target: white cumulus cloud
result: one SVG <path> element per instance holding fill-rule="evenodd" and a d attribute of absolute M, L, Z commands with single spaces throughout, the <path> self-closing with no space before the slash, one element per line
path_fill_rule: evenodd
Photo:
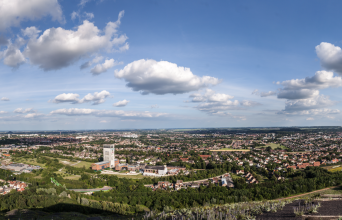
<path fill-rule="evenodd" d="M 90 93 L 85 96 L 85 97 L 80 100 L 80 103 L 89 102 L 93 102 L 93 105 L 101 104 L 101 103 L 105 102 L 105 98 L 106 98 L 111 95 L 110 94 L 108 91 L 104 90 L 100 92 L 96 92 L 93 94 Z"/>
<path fill-rule="evenodd" d="M 181 67 L 176 64 L 165 61 L 159 61 L 142 59 L 133 62 L 125 66 L 123 69 L 115 71 L 115 76 L 120 79 L 124 79 L 127 83 L 126 86 L 131 88 L 135 91 L 141 91 L 143 95 L 151 93 L 159 95 L 168 94 L 180 94 L 198 90 L 206 87 L 220 83 L 220 80 L 214 77 L 206 76 L 200 77 L 193 74 L 189 68 Z"/>
<path fill-rule="evenodd" d="M 130 101 L 129 101 L 125 99 L 126 100 L 119 101 L 113 104 L 113 106 L 118 107 L 123 107 L 127 105 Z"/>
<path fill-rule="evenodd" d="M 113 60 L 115 59 L 111 59 L 107 60 L 104 60 L 106 61 L 102 64 L 98 64 L 93 68 L 91 69 L 91 73 L 94 75 L 98 75 L 117 65 L 123 64 L 123 62 L 118 62 Z"/>
<path fill-rule="evenodd" d="M 10 101 L 10 99 L 6 97 L 2 97 L 0 100 L 3 101 Z"/>
<path fill-rule="evenodd" d="M 3 30 L 12 26 L 19 26 L 22 21 L 31 20 L 36 20 L 49 15 L 51 16 L 53 20 L 57 20 L 62 23 L 64 22 L 61 6 L 59 4 L 57 0 L 0 0 L 0 30 Z"/>
<path fill-rule="evenodd" d="M 278 85 L 282 85 L 283 87 L 278 94 L 278 98 L 293 99 L 305 99 L 314 97 L 319 95 L 319 90 L 324 89 L 331 87 L 342 87 L 342 77 L 334 76 L 333 72 L 323 71 L 317 71 L 313 77 L 307 77 L 303 79 L 294 79 L 281 82 L 277 82 Z"/>
<path fill-rule="evenodd" d="M 103 31 L 99 30 L 93 23 L 86 20 L 75 30 L 67 30 L 60 27 L 47 29 L 37 38 L 31 38 L 28 42 L 23 54 L 28 58 L 32 64 L 37 65 L 45 71 L 61 69 L 70 65 L 82 58 L 91 55 L 93 55 L 105 50 L 111 52 L 117 48 L 118 51 L 126 42 L 128 36 L 124 35 L 118 35 L 117 30 L 121 23 L 121 19 L 124 15 L 124 11 L 120 11 L 117 22 L 108 22 Z"/>
<path fill-rule="evenodd" d="M 290 112 L 294 111 L 298 111 L 323 108 L 336 104 L 336 102 L 330 100 L 328 96 L 320 95 L 312 98 L 295 100 L 290 100 L 286 101 L 285 106 L 285 111 Z"/>
<path fill-rule="evenodd" d="M 79 94 L 71 93 L 62 93 L 64 94 L 57 95 L 53 100 L 54 103 L 58 103 L 69 102 L 74 104 L 79 103 Z"/>
<path fill-rule="evenodd" d="M 105 98 L 106 98 L 111 95 L 110 94 L 108 91 L 104 90 L 100 92 L 96 92 L 92 94 L 90 93 L 85 96 L 81 99 L 79 99 L 79 94 L 73 93 L 64 93 L 56 96 L 52 101 L 52 102 L 57 103 L 66 103 L 68 102 L 72 104 L 78 104 L 88 102 L 93 102 L 93 105 L 101 104 L 101 103 L 105 102 Z"/>
<path fill-rule="evenodd" d="M 22 64 L 26 62 L 26 60 L 24 56 L 20 50 L 18 49 L 18 45 L 10 43 L 7 47 L 7 49 L 3 51 L 0 52 L 0 59 L 4 58 L 3 63 L 4 61 L 4 64 L 14 68 L 18 67 Z"/>
<path fill-rule="evenodd" d="M 320 43 L 322 44 L 316 46 L 316 53 L 320 61 L 322 67 L 328 70 L 336 72 L 340 74 L 342 74 L 342 53 L 341 48 L 330 43 L 324 42 Z"/>

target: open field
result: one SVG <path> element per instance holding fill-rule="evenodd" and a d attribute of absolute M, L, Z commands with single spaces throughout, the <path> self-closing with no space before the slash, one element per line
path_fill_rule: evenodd
<path fill-rule="evenodd" d="M 223 148 L 219 150 L 209 150 L 212 151 L 246 151 L 246 152 L 251 150 L 247 149 L 239 149 L 227 148 Z"/>
<path fill-rule="evenodd" d="M 238 174 L 231 173 L 231 175 L 232 179 L 236 179 L 243 178 L 243 177 L 236 175 Z"/>
<path fill-rule="evenodd" d="M 79 180 L 81 176 L 79 175 L 71 175 L 69 176 L 63 177 L 64 179 L 75 180 Z"/>
<path fill-rule="evenodd" d="M 279 144 L 272 143 L 267 144 L 266 146 L 262 146 L 260 147 L 266 148 L 267 147 L 271 147 L 273 149 L 279 148 L 284 149 L 288 149 L 284 146 Z"/>
<path fill-rule="evenodd" d="M 83 165 L 86 169 L 87 168 L 91 167 L 92 163 L 90 162 L 80 161 L 82 162 L 76 163 L 78 164 L 74 163 L 72 163 L 76 165 L 73 165 L 74 167 L 83 168 Z"/>
<path fill-rule="evenodd" d="M 36 159 L 33 159 L 29 158 L 31 159 L 23 158 L 19 158 L 14 162 L 19 163 L 23 163 L 31 165 L 36 165 L 41 167 L 45 167 L 45 165 L 40 163 L 36 162 Z"/>
<path fill-rule="evenodd" d="M 326 166 L 322 168 L 324 168 L 331 172 L 335 172 L 340 171 L 342 170 L 342 166 L 340 165 L 335 165 L 331 166 Z"/>
<path fill-rule="evenodd" d="M 146 177 L 149 178 L 146 176 L 144 176 L 140 174 L 141 175 L 115 175 L 120 178 L 137 179 L 142 179 Z"/>

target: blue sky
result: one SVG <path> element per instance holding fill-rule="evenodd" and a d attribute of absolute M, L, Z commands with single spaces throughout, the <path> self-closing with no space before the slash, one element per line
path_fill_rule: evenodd
<path fill-rule="evenodd" d="M 342 3 L 335 1 L 324 2 L 320 1 L 163 1 L 83 0 L 77 1 L 55 0 L 0 0 L 0 130 L 91 129 L 161 128 L 215 127 L 307 126 L 320 125 L 340 125 L 341 113 L 340 93 L 342 85 L 342 31 L 339 25 L 342 16 L 339 10 Z"/>

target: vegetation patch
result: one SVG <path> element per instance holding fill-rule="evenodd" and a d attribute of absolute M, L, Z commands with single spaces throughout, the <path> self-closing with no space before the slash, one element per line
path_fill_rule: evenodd
<path fill-rule="evenodd" d="M 247 152 L 251 150 L 247 149 L 239 149 L 227 148 L 223 148 L 219 150 L 209 150 L 212 151 L 246 151 Z"/>

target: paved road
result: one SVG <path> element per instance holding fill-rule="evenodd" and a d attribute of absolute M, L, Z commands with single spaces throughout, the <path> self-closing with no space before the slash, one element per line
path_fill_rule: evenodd
<path fill-rule="evenodd" d="M 191 181 L 183 182 L 183 184 L 188 183 L 201 183 L 209 180 L 210 179 L 215 178 L 215 177 L 211 177 L 210 178 L 199 180 Z M 227 173 L 223 174 L 216 176 L 217 179 L 219 177 L 224 175 L 227 174 L 228 174 L 230 173 Z M 146 184 L 148 185 L 144 185 L 144 186 L 148 186 L 152 184 Z"/>
<path fill-rule="evenodd" d="M 89 189 L 69 189 L 69 190 L 77 192 L 94 192 L 104 190 L 102 191 L 107 190 L 111 190 L 112 188 L 113 187 L 105 186 L 103 188 Z"/>

